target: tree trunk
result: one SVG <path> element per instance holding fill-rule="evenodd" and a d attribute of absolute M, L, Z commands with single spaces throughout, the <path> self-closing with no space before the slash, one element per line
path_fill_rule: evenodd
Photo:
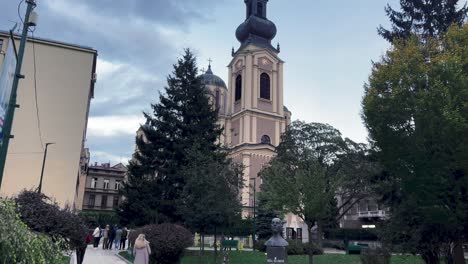
<path fill-rule="evenodd" d="M 313 248 L 312 231 L 312 227 L 313 225 L 309 223 L 305 223 L 307 224 L 309 240 L 308 238 L 308 255 L 309 259 L 308 263 L 311 264 L 313 264 Z"/>
<path fill-rule="evenodd" d="M 461 239 L 460 241 L 457 241 L 454 246 L 453 255 L 454 264 L 465 264 L 464 253 L 464 252 L 462 244 L 463 243 Z"/>
<path fill-rule="evenodd" d="M 217 248 L 217 231 L 215 226 L 214 231 L 214 264 L 217 264 L 217 259 L 218 255 Z"/>
<path fill-rule="evenodd" d="M 317 221 L 317 245 L 319 249 L 323 249 L 323 225 L 321 221 Z"/>
<path fill-rule="evenodd" d="M 200 246 L 199 257 L 199 264 L 203 264 L 203 234 L 204 233 L 200 232 L 200 243 L 199 248 Z"/>
<path fill-rule="evenodd" d="M 421 256 L 426 264 L 440 264 L 440 261 L 439 254 L 436 253 L 436 252 L 429 250 L 424 252 L 423 253 L 422 251 Z"/>

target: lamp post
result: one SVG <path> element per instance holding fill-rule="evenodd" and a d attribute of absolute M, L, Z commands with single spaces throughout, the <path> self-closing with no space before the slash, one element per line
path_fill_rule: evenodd
<path fill-rule="evenodd" d="M 48 146 L 51 145 L 56 144 L 54 143 L 46 143 L 45 145 L 45 149 L 44 154 L 42 168 L 41 174 L 40 181 L 38 189 L 38 193 L 41 193 L 42 189 L 43 176 L 44 172 L 46 159 L 48 150 Z"/>
<path fill-rule="evenodd" d="M 27 36 L 28 32 L 30 26 L 35 26 L 35 15 L 31 15 L 33 10 L 36 6 L 35 0 L 26 0 L 27 5 L 27 9 L 24 21 L 23 29 L 17 58 L 17 62 L 13 82 L 8 108 L 6 110 L 7 113 L 5 119 L 3 130 L 3 139 L 0 150 L 0 188 L 3 177 L 7 154 L 8 150 L 9 140 L 13 137 L 11 134 L 13 120 L 15 109 L 20 106 L 17 103 L 17 92 L 19 80 L 24 78 L 25 76 L 21 74 L 22 64 L 27 40 Z M 10 42 L 14 42 L 13 38 Z"/>
<path fill-rule="evenodd" d="M 250 178 L 250 180 L 253 180 L 253 188 L 254 192 L 253 199 L 253 219 L 254 223 L 253 236 L 253 251 L 255 251 L 256 235 L 256 182 L 257 178 L 253 177 L 254 178 Z"/>

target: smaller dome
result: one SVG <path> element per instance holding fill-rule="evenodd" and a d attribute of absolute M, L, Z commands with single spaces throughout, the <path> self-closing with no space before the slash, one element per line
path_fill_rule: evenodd
<path fill-rule="evenodd" d="M 227 87 L 223 79 L 216 75 L 214 75 L 211 69 L 211 65 L 209 65 L 208 69 L 204 74 L 200 75 L 201 80 L 203 85 L 211 85 L 219 87 L 223 87 L 223 88 L 227 89 Z"/>

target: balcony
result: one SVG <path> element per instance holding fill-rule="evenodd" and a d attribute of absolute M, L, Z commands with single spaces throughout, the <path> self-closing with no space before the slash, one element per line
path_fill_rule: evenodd
<path fill-rule="evenodd" d="M 96 188 L 92 188 L 86 187 L 85 190 L 86 192 L 101 193 L 118 194 L 119 192 L 119 190 L 112 189 Z"/>
<path fill-rule="evenodd" d="M 115 209 L 114 207 L 109 207 L 111 206 L 104 207 L 97 205 L 83 205 L 83 210 L 89 210 L 106 211 L 111 211 Z"/>
<path fill-rule="evenodd" d="M 358 217 L 361 218 L 386 218 L 386 211 L 384 210 L 379 210 L 375 211 L 359 211 L 358 213 Z"/>

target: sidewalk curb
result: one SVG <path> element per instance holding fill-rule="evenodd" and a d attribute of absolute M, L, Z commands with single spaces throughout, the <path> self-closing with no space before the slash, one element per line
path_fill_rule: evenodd
<path fill-rule="evenodd" d="M 133 264 L 133 263 L 129 261 L 117 253 L 117 254 L 114 255 L 116 256 L 126 263 L 129 264 Z"/>

